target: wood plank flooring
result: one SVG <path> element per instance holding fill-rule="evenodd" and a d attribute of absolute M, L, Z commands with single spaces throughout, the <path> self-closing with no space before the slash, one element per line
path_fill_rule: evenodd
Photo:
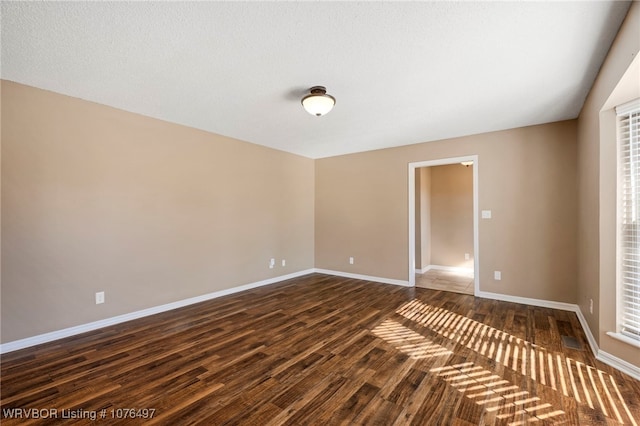
<path fill-rule="evenodd" d="M 101 424 L 312 425 L 516 425 L 537 422 L 543 424 L 638 424 L 640 417 L 640 383 L 594 359 L 574 313 L 482 299 L 449 292 L 393 286 L 358 280 L 315 274 L 221 298 L 1 356 L 0 399 L 2 424 Z M 582 346 L 582 350 L 564 348 L 561 336 L 575 337 Z"/>

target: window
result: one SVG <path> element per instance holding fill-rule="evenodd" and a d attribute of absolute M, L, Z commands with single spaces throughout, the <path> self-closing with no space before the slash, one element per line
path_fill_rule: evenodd
<path fill-rule="evenodd" d="M 640 341 L 640 98 L 615 108 L 618 119 L 618 137 L 620 157 L 619 162 L 620 181 L 619 190 L 619 252 L 618 259 L 620 275 L 620 303 L 619 307 L 620 323 L 619 333 L 634 340 Z"/>

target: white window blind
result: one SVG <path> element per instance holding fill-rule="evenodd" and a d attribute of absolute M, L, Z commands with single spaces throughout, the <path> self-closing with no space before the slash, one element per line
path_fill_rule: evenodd
<path fill-rule="evenodd" d="M 619 217 L 620 223 L 619 262 L 621 281 L 620 286 L 620 318 L 621 324 L 620 333 L 635 340 L 640 340 L 640 98 L 620 106 L 615 109 L 618 116 L 618 138 L 621 156 L 620 161 L 621 186 L 619 190 L 620 207 L 621 211 Z"/>

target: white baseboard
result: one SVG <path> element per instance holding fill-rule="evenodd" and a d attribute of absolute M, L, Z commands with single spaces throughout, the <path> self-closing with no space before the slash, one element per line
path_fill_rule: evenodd
<path fill-rule="evenodd" d="M 598 354 L 600 351 L 598 344 L 594 336 L 591 331 L 589 326 L 581 310 L 578 305 L 575 305 L 575 309 L 574 311 L 576 314 L 584 332 L 588 342 L 591 350 L 594 355 L 597 359 Z"/>
<path fill-rule="evenodd" d="M 522 297 L 483 291 L 479 291 L 474 295 L 478 297 L 523 304 L 528 305 L 549 308 L 562 310 L 575 312 L 578 307 L 577 305 L 563 302 L 548 301 L 546 300 Z"/>
<path fill-rule="evenodd" d="M 364 275 L 345 272 L 314 268 L 313 272 L 349 278 L 378 282 L 387 284 L 403 286 L 407 287 L 411 286 L 408 281 L 386 278 Z"/>
<path fill-rule="evenodd" d="M 640 381 L 640 368 L 626 361 L 599 349 L 596 355 L 596 357 L 598 360 L 634 378 L 635 379 Z"/>
<path fill-rule="evenodd" d="M 535 306 L 570 311 L 576 314 L 589 344 L 590 348 L 596 359 L 632 377 L 637 380 L 640 380 L 640 367 L 634 365 L 600 349 L 581 310 L 577 304 L 549 301 L 538 299 L 520 297 L 481 291 L 474 296 L 497 300 L 518 303 Z"/>
<path fill-rule="evenodd" d="M 423 274 L 430 270 L 440 270 L 453 272 L 464 273 L 469 273 L 473 274 L 475 269 L 471 268 L 458 267 L 439 265 L 429 265 L 423 268 L 414 270 L 419 274 Z"/>
<path fill-rule="evenodd" d="M 133 312 L 97 321 L 47 333 L 27 338 L 0 344 L 0 354 L 6 353 L 48 342 L 76 335 L 101 328 L 144 317 L 171 310 L 220 297 L 255 288 L 313 273 L 314 269 L 309 269 L 256 282 L 215 292 L 178 301 Z"/>

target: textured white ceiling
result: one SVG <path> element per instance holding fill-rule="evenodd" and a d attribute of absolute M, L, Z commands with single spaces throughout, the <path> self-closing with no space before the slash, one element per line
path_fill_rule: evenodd
<path fill-rule="evenodd" d="M 630 4 L 616 1 L 527 2 L 111 2 L 2 2 L 2 78 L 314 158 L 441 139 L 574 118 L 578 113 Z M 323 117 L 313 117 L 303 110 L 299 101 L 309 87 L 323 84 L 338 101 L 333 111 Z"/>

